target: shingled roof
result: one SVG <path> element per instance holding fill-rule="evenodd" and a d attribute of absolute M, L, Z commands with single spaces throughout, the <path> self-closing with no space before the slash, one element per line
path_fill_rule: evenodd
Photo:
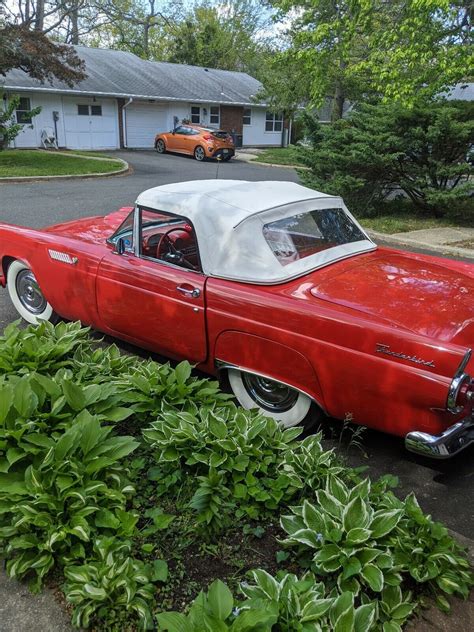
<path fill-rule="evenodd" d="M 62 82 L 55 80 L 51 83 L 42 83 L 20 70 L 13 70 L 8 73 L 4 80 L 0 79 L 0 85 L 7 89 L 28 90 L 69 94 L 81 94 L 144 99 L 153 99 L 169 101 L 189 101 L 245 105 L 255 104 L 255 97 L 261 87 L 261 83 L 246 73 L 161 62 L 145 61 L 130 52 L 75 46 L 78 55 L 86 64 L 87 78 L 71 88 Z"/>

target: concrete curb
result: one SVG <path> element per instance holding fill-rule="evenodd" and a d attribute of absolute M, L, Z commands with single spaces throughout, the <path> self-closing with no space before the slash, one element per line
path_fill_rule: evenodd
<path fill-rule="evenodd" d="M 256 160 L 249 160 L 254 164 L 258 164 L 264 166 L 278 168 L 283 168 L 296 170 L 300 170 L 309 171 L 310 169 L 309 167 L 297 165 L 284 165 L 273 163 L 269 163 L 263 162 Z"/>
<path fill-rule="evenodd" d="M 389 234 L 381 233 L 367 229 L 368 235 L 375 239 L 380 240 L 395 245 L 402 245 L 415 246 L 439 252 L 441 254 L 450 254 L 474 259 L 474 250 L 446 245 L 442 245 L 425 242 L 408 237 L 393 237 Z"/>
<path fill-rule="evenodd" d="M 77 158 L 82 158 L 89 160 L 112 162 L 118 162 L 122 164 L 122 167 L 116 171 L 100 173 L 80 174 L 53 175 L 37 176 L 23 176 L 0 177 L 0 184 L 5 183 L 25 183 L 43 181 L 77 179 L 104 178 L 110 176 L 127 175 L 134 172 L 127 162 L 120 158 L 102 158 L 94 156 L 85 156 L 63 152 L 53 152 L 57 155 L 62 155 Z M 42 153 L 51 153 L 44 150 L 37 150 Z"/>

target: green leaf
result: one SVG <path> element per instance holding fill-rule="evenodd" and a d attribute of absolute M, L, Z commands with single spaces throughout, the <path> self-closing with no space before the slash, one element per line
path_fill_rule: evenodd
<path fill-rule="evenodd" d="M 358 574 L 361 570 L 361 564 L 356 557 L 351 557 L 348 561 L 343 564 L 343 573 L 342 577 L 344 580 Z"/>
<path fill-rule="evenodd" d="M 174 370 L 176 378 L 178 384 L 184 384 L 188 380 L 191 375 L 191 371 L 192 367 L 187 361 L 183 361 L 177 365 Z"/>
<path fill-rule="evenodd" d="M 168 565 L 166 561 L 161 559 L 157 560 L 154 560 L 153 563 L 152 581 L 166 582 L 168 578 Z"/>
<path fill-rule="evenodd" d="M 110 510 L 106 509 L 102 509 L 95 514 L 95 524 L 97 527 L 108 528 L 116 530 L 120 525 L 120 523 L 116 516 Z"/>
<path fill-rule="evenodd" d="M 225 422 L 210 413 L 209 418 L 209 428 L 211 432 L 216 438 L 220 439 L 224 439 L 227 434 L 227 426 Z"/>
<path fill-rule="evenodd" d="M 220 620 L 225 621 L 232 611 L 234 600 L 231 592 L 227 586 L 220 580 L 215 580 L 210 586 L 208 590 L 208 604 L 214 616 Z"/>
<path fill-rule="evenodd" d="M 346 538 L 346 543 L 349 545 L 355 545 L 360 544 L 365 542 L 369 539 L 371 535 L 371 531 L 369 529 L 357 528 L 353 528 L 347 533 Z"/>
<path fill-rule="evenodd" d="M 341 502 L 334 496 L 325 490 L 318 490 L 317 495 L 319 505 L 328 513 L 333 517 L 340 521 L 342 516 L 343 510 L 343 506 Z"/>
<path fill-rule="evenodd" d="M 184 614 L 176 612 L 169 612 L 165 613 L 161 613 L 156 615 L 159 626 L 159 629 L 164 631 L 171 632 L 191 632 L 188 622 L 187 618 Z"/>
<path fill-rule="evenodd" d="M 357 608 L 355 613 L 354 628 L 354 632 L 367 632 L 372 629 L 372 626 L 374 622 L 376 611 L 376 605 L 374 602 L 369 604 L 363 605 Z"/>
<path fill-rule="evenodd" d="M 10 385 L 6 384 L 2 384 L 0 387 L 0 424 L 3 424 L 8 414 L 13 403 L 13 389 Z"/>
<path fill-rule="evenodd" d="M 71 408 L 76 411 L 80 411 L 84 409 L 86 405 L 86 399 L 84 394 L 82 388 L 78 385 L 69 380 L 63 380 L 62 384 L 62 388 L 66 401 Z"/>
<path fill-rule="evenodd" d="M 366 583 L 374 592 L 378 592 L 382 591 L 384 584 L 384 579 L 382 571 L 377 567 L 371 564 L 367 564 L 362 570 L 360 574 L 364 579 Z"/>
<path fill-rule="evenodd" d="M 367 528 L 370 522 L 370 519 L 365 504 L 361 498 L 357 497 L 348 504 L 344 510 L 343 515 L 343 525 L 346 532 L 348 532 L 355 528 Z"/>
<path fill-rule="evenodd" d="M 402 510 L 393 510 L 389 511 L 379 511 L 375 512 L 370 528 L 372 532 L 372 537 L 376 539 L 382 538 L 393 530 L 400 520 L 402 514 Z"/>

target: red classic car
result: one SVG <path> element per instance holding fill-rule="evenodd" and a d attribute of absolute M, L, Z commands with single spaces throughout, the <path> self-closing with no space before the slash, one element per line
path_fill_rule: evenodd
<path fill-rule="evenodd" d="M 256 407 L 288 426 L 314 421 L 324 412 L 341 420 L 349 414 L 354 421 L 405 438 L 407 449 L 439 458 L 452 456 L 474 441 L 474 361 L 470 349 L 474 344 L 474 265 L 376 247 L 340 199 L 291 183 L 212 180 L 166 185 L 147 190 L 138 197 L 135 208 L 126 208 L 107 216 L 82 219 L 39 230 L 0 224 L 1 286 L 6 286 L 17 311 L 30 323 L 57 317 L 77 319 L 102 331 L 175 359 L 187 359 L 208 373 L 226 378 L 237 400 L 246 408 Z"/>

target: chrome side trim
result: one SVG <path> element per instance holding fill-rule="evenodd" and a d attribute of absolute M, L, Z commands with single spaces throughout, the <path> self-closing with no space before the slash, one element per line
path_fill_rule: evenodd
<path fill-rule="evenodd" d="M 453 414 L 457 414 L 463 411 L 464 407 L 460 406 L 456 406 L 456 402 L 461 386 L 466 380 L 470 380 L 470 376 L 463 372 L 471 358 L 472 350 L 468 349 L 458 368 L 449 388 L 447 402 L 446 406 L 447 410 Z"/>
<path fill-rule="evenodd" d="M 409 432 L 405 438 L 405 447 L 409 451 L 436 459 L 446 459 L 456 455 L 470 445 L 474 444 L 474 416 L 470 416 L 461 421 L 454 424 L 439 435 L 433 435 L 418 431 Z"/>
<path fill-rule="evenodd" d="M 286 382 L 282 382 L 281 380 L 276 380 L 274 376 L 258 372 L 223 360 L 215 359 L 215 366 L 218 371 L 229 369 L 235 369 L 254 375 L 275 381 L 276 381 L 305 395 L 315 402 L 320 409 L 326 414 L 328 414 L 321 402 L 316 399 L 313 395 Z"/>

